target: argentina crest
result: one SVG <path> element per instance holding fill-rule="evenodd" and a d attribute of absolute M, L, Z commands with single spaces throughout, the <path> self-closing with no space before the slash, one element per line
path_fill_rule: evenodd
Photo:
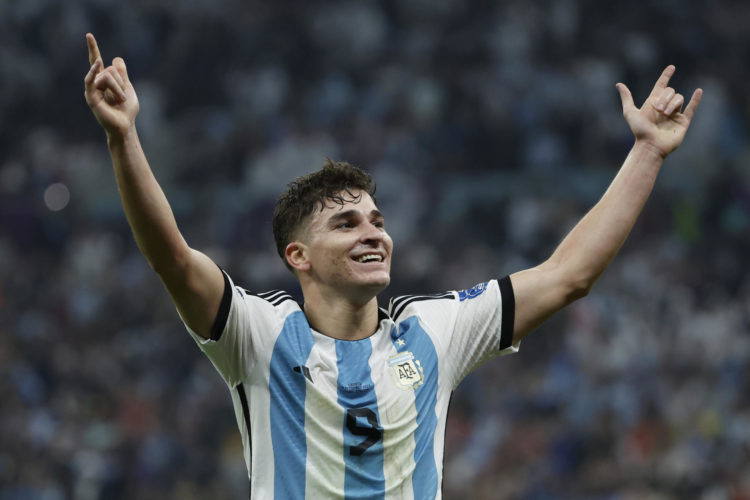
<path fill-rule="evenodd" d="M 406 351 L 389 358 L 387 361 L 391 375 L 398 387 L 404 390 L 415 389 L 424 383 L 424 370 L 419 360 L 415 359 L 413 353 Z"/>

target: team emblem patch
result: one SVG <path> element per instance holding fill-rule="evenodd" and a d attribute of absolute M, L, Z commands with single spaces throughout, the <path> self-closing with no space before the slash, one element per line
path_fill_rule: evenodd
<path fill-rule="evenodd" d="M 424 371 L 419 360 L 415 359 L 413 353 L 406 351 L 389 358 L 387 361 L 391 375 L 398 387 L 404 390 L 415 389 L 424 383 Z"/>
<path fill-rule="evenodd" d="M 469 289 L 459 291 L 458 293 L 460 302 L 465 300 L 474 298 L 482 294 L 487 288 L 488 282 L 483 282 L 485 283 L 480 283 Z"/>

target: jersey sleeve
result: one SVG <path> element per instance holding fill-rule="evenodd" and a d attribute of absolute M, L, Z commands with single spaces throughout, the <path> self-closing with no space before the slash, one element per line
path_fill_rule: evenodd
<path fill-rule="evenodd" d="M 266 338 L 268 334 L 278 330 L 278 317 L 272 305 L 235 285 L 227 273 L 223 271 L 224 281 L 224 290 L 218 313 L 211 330 L 210 339 L 205 339 L 198 335 L 185 323 L 186 328 L 201 350 L 205 353 L 227 384 L 232 387 L 248 379 L 258 355 L 259 350 L 265 348 L 270 339 Z"/>
<path fill-rule="evenodd" d="M 468 290 L 454 291 L 434 296 L 414 297 L 409 305 L 393 301 L 397 305 L 391 313 L 399 316 L 399 320 L 415 314 L 434 339 L 441 358 L 441 369 L 455 388 L 466 375 L 479 366 L 494 357 L 517 352 L 520 344 L 513 344 L 513 335 L 515 308 L 515 301 L 510 278 L 506 276 L 500 279 L 478 284 Z"/>

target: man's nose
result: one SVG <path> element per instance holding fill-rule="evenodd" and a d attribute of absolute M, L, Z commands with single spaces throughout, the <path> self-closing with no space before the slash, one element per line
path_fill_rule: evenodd
<path fill-rule="evenodd" d="M 382 228 L 380 228 L 369 222 L 368 222 L 363 226 L 363 230 L 361 236 L 361 241 L 366 242 L 377 242 L 382 241 L 384 236 Z"/>

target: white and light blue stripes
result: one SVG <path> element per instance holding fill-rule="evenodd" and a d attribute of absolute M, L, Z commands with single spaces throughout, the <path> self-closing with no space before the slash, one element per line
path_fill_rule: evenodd
<path fill-rule="evenodd" d="M 369 359 L 372 353 L 372 346 L 369 339 L 357 341 L 335 340 L 338 374 L 338 403 L 345 411 L 346 417 L 342 427 L 343 443 L 343 455 L 345 463 L 345 499 L 371 499 L 381 498 L 385 490 L 385 482 L 383 470 L 383 455 L 382 428 L 380 421 L 377 398 L 370 372 Z"/>
<path fill-rule="evenodd" d="M 305 476 L 307 451 L 305 435 L 305 400 L 307 379 L 301 374 L 294 371 L 294 367 L 300 366 L 308 357 L 313 345 L 312 334 L 304 314 L 300 311 L 289 315 L 274 347 L 270 365 L 269 389 L 270 395 L 270 421 L 274 466 L 274 499 L 298 499 L 305 498 Z"/>
<path fill-rule="evenodd" d="M 405 321 L 397 328 L 384 328 L 370 338 L 357 341 L 346 341 L 331 339 L 311 330 L 300 311 L 289 315 L 276 341 L 271 358 L 269 376 L 271 441 L 274 466 L 274 499 L 295 499 L 320 497 L 352 499 L 435 498 L 440 480 L 435 452 L 437 446 L 442 451 L 442 434 L 436 446 L 438 369 L 438 356 L 432 340 L 415 318 Z M 424 373 L 424 381 L 415 388 L 400 386 L 393 378 L 388 360 L 400 354 L 405 359 L 416 359 Z M 391 338 L 390 329 L 397 332 L 401 345 Z"/>

